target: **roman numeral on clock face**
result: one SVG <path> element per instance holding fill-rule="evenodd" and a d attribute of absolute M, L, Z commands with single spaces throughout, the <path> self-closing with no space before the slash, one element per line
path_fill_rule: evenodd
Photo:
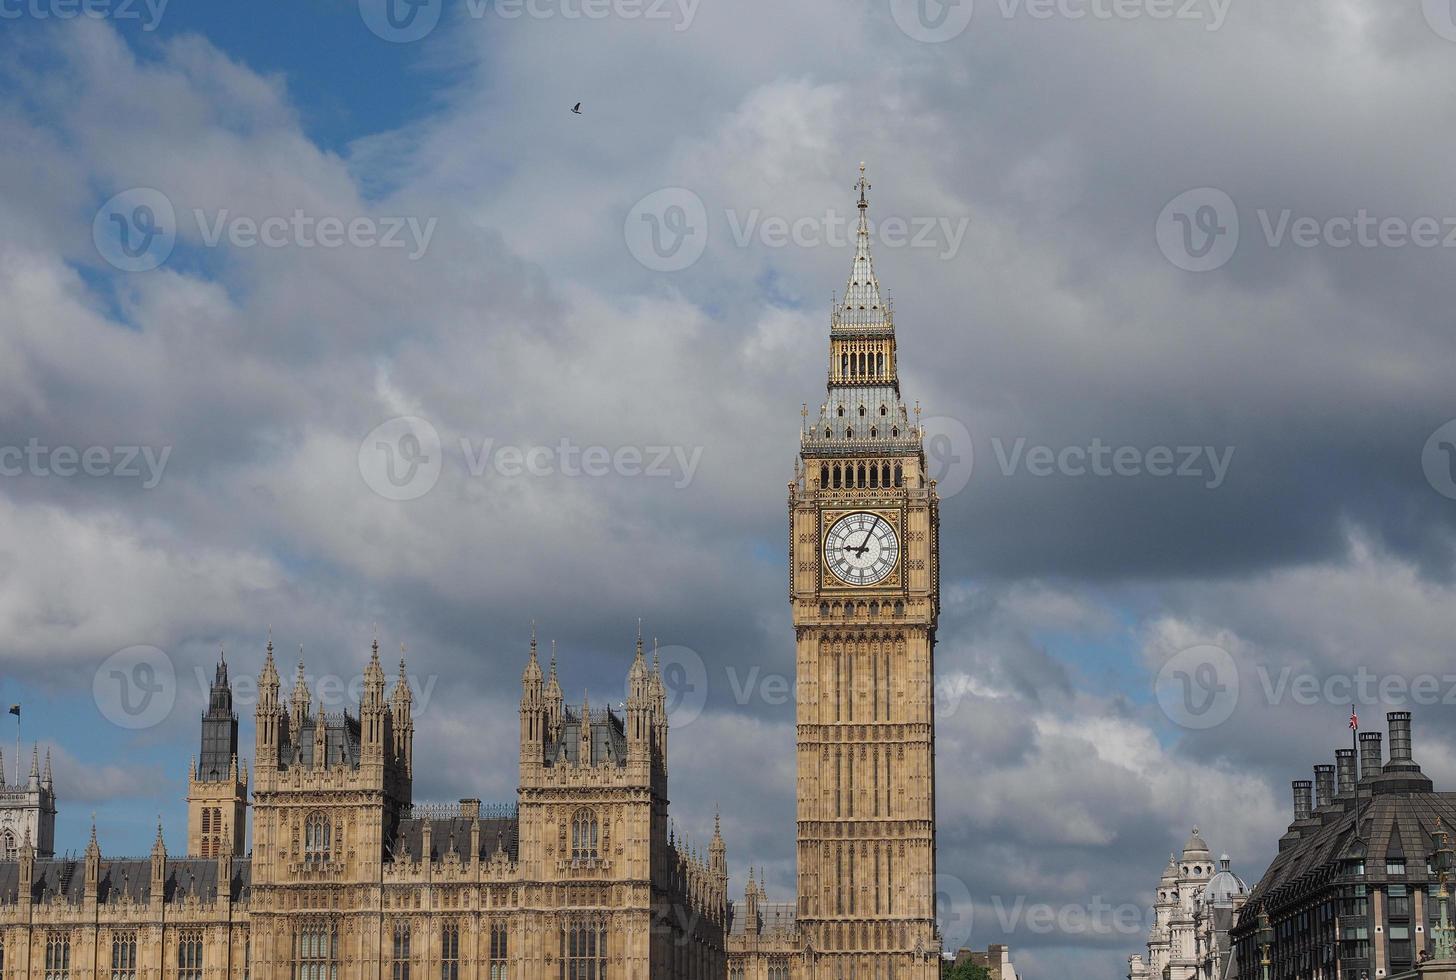
<path fill-rule="evenodd" d="M 865 586 L 877 584 L 889 576 L 896 566 L 900 551 L 899 541 L 892 525 L 879 515 L 866 512 L 860 512 L 843 516 L 834 523 L 825 538 L 824 551 L 827 566 L 835 577 L 846 584 L 857 586 Z"/>

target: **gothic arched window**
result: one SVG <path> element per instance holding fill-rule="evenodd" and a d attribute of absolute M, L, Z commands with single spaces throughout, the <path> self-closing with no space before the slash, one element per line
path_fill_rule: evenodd
<path fill-rule="evenodd" d="M 4 859 L 8 861 L 18 860 L 19 855 L 15 837 L 13 833 L 7 830 L 0 837 L 0 849 L 3 849 Z"/>
<path fill-rule="evenodd" d="M 47 935 L 45 953 L 45 980 L 69 980 L 71 944 L 69 933 L 53 932 Z"/>
<path fill-rule="evenodd" d="M 309 815 L 306 821 L 305 828 L 304 854 L 307 861 L 321 862 L 330 859 L 332 850 L 332 828 L 330 822 L 323 812 L 316 812 Z"/>
<path fill-rule="evenodd" d="M 607 975 L 607 950 L 605 925 L 597 921 L 577 921 L 567 924 L 563 938 L 562 960 L 564 969 L 563 976 L 577 980 L 604 980 Z"/>
<path fill-rule="evenodd" d="M 597 817 L 592 810 L 584 808 L 574 814 L 572 825 L 572 860 L 595 860 L 599 855 L 598 847 L 599 829 Z"/>

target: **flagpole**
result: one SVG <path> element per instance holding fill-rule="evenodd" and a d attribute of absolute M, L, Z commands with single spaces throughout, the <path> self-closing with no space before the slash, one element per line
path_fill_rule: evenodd
<path fill-rule="evenodd" d="M 1355 800 L 1353 838 L 1357 841 L 1361 841 L 1360 808 L 1360 785 L 1364 774 L 1360 765 L 1360 757 L 1358 745 L 1358 717 L 1356 706 L 1352 704 L 1352 710 L 1350 726 L 1352 733 L 1352 747 L 1357 765 L 1356 772 Z"/>

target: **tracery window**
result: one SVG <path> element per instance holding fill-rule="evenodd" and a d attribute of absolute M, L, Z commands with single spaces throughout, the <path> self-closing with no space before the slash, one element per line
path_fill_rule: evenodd
<path fill-rule="evenodd" d="M 489 980 L 508 980 L 508 934 L 506 924 L 499 922 L 491 924 L 490 931 L 489 960 Z"/>
<path fill-rule="evenodd" d="M 397 922 L 394 927 L 393 934 L 393 954 L 391 980 L 410 980 L 411 932 L 410 925 L 406 922 Z"/>
<path fill-rule="evenodd" d="M 338 935 L 337 924 L 331 921 L 314 920 L 301 924 L 298 930 L 295 951 L 294 980 L 338 980 Z"/>
<path fill-rule="evenodd" d="M 10 861 L 18 860 L 19 855 L 17 843 L 13 832 L 7 830 L 0 837 L 0 847 L 3 847 L 4 855 L 5 860 Z"/>
<path fill-rule="evenodd" d="M 568 924 L 563 935 L 561 980 L 607 980 L 607 948 L 605 924 L 595 920 L 580 920 Z"/>
<path fill-rule="evenodd" d="M 459 925 L 453 922 L 447 922 L 441 928 L 441 980 L 458 980 L 459 974 Z"/>
<path fill-rule="evenodd" d="M 111 980 L 136 980 L 137 936 L 135 932 L 114 932 L 112 936 L 111 967 Z"/>
<path fill-rule="evenodd" d="M 202 933 L 190 930 L 182 933 L 179 938 L 177 955 L 178 973 L 178 980 L 201 980 L 203 967 L 203 952 Z"/>
<path fill-rule="evenodd" d="M 56 932 L 47 935 L 45 957 L 45 980 L 68 980 L 69 976 L 71 944 L 69 934 Z"/>
<path fill-rule="evenodd" d="M 593 810 L 583 808 L 574 815 L 572 826 L 572 857 L 573 861 L 594 860 L 599 856 L 598 842 L 599 828 L 597 818 Z"/>
<path fill-rule="evenodd" d="M 305 825 L 304 855 L 306 861 L 322 862 L 330 859 L 332 851 L 332 827 L 328 817 L 319 811 L 308 815 Z"/>

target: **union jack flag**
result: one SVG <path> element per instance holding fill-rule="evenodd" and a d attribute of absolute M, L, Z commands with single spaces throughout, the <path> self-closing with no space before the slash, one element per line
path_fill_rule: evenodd
<path fill-rule="evenodd" d="M 1355 706 L 1352 705 L 1352 712 L 1349 723 L 1349 726 L 1352 731 L 1358 731 L 1358 716 L 1356 712 Z"/>

